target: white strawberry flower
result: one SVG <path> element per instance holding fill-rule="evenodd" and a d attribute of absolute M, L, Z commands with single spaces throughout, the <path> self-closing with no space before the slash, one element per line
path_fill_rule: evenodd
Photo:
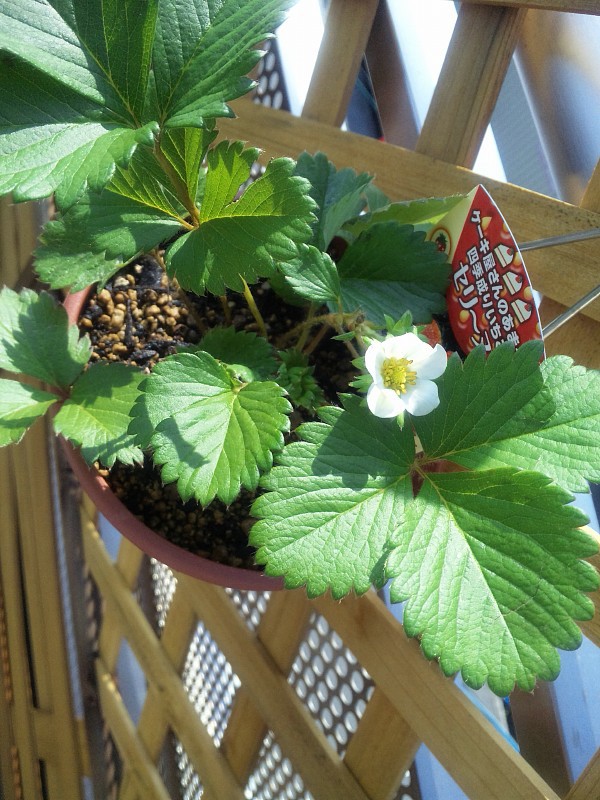
<path fill-rule="evenodd" d="M 434 410 L 439 404 L 438 387 L 432 380 L 441 376 L 446 368 L 447 358 L 444 348 L 438 343 L 433 348 L 413 333 L 407 333 L 402 335 L 390 337 L 381 342 L 375 341 L 368 348 L 365 354 L 365 365 L 373 380 L 367 394 L 367 404 L 373 414 L 382 418 L 391 418 L 403 415 L 405 411 L 415 416 L 423 416 Z"/>

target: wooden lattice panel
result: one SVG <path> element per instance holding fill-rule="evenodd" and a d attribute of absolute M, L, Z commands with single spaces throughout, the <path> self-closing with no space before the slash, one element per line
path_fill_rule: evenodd
<path fill-rule="evenodd" d="M 310 603 L 301 591 L 277 592 L 261 598 L 261 613 L 253 614 L 244 596 L 176 574 L 163 625 L 156 634 L 132 593 L 142 561 L 139 552 L 124 540 L 117 562 L 112 563 L 91 517 L 84 511 L 84 547 L 91 574 L 106 602 L 104 643 L 98 658 L 98 678 L 105 715 L 123 759 L 125 772 L 120 797 L 127 800 L 168 797 L 156 764 L 168 733 L 173 730 L 203 798 L 243 798 L 255 783 L 264 738 L 269 734 L 279 747 L 279 761 L 290 763 L 290 784 L 302 787 L 291 797 L 305 798 L 304 789 L 316 798 L 393 799 L 421 741 L 425 743 L 472 798 L 554 798 L 558 797 L 438 669 L 424 660 L 416 642 L 408 640 L 376 594 L 334 602 L 325 597 Z M 297 673 L 307 630 L 319 630 L 313 620 L 322 620 L 320 634 L 326 638 L 329 631 L 354 654 L 368 691 L 361 684 L 349 705 L 356 711 L 354 729 L 340 744 L 310 707 L 310 692 L 298 691 Z M 137 729 L 127 714 L 111 667 L 121 636 L 127 639 L 148 680 L 148 691 Z M 206 714 L 182 679 L 191 652 L 193 659 L 202 655 L 213 673 L 205 678 L 206 698 L 216 707 Z M 597 781 L 597 768 L 594 764 L 581 779 L 581 787 Z M 198 645 L 198 624 L 209 639 Z M 216 683 L 231 685 L 216 692 Z"/>
<path fill-rule="evenodd" d="M 420 742 L 424 742 L 473 800 L 556 800 L 557 795 L 418 649 L 374 594 L 335 603 L 325 597 L 311 604 L 301 591 L 275 593 L 257 600 L 162 571 L 168 589 L 157 598 L 158 625 L 149 622 L 135 593 L 144 564 L 143 555 L 125 540 L 113 563 L 96 530 L 94 509 L 81 507 L 86 562 L 104 603 L 95 672 L 102 711 L 123 765 L 118 777 L 120 800 L 171 798 L 160 764 L 165 745 L 175 738 L 182 768 L 190 778 L 190 800 L 200 792 L 208 800 L 258 797 L 273 776 L 278 798 L 312 796 L 317 800 L 394 799 Z M 242 101 L 239 120 L 220 120 L 220 134 L 261 146 L 268 157 L 324 150 L 336 164 L 375 173 L 378 185 L 394 200 L 464 192 L 481 182 L 493 193 L 520 242 L 600 226 L 600 166 L 596 170 L 580 206 L 570 205 L 517 187 L 489 180 L 470 171 L 528 10 L 600 14 L 598 0 L 482 0 L 462 3 L 458 24 L 423 131 L 414 152 L 339 131 L 364 48 L 378 44 L 369 37 L 378 4 L 372 0 L 331 0 L 326 33 L 302 119 Z M 3 488 L 2 503 L 0 642 L 3 680 L 0 716 L 3 749 L 0 772 L 15 777 L 7 798 L 41 798 L 40 758 L 47 764 L 45 797 L 55 800 L 78 798 L 86 763 L 70 707 L 56 587 L 45 436 L 38 430 L 17 458 L 2 453 Z M 344 736 L 324 719 L 302 665 L 307 632 L 320 627 L 324 635 L 353 655 L 364 684 L 345 705 L 355 713 Z M 598 284 L 597 242 L 582 242 L 566 248 L 531 253 L 526 260 L 533 283 L 545 296 L 542 317 L 547 320 Z M 6 199 L 0 203 L 0 254 L 4 282 L 14 285 L 26 267 L 33 244 L 31 207 L 13 208 Z M 566 352 L 588 366 L 600 367 L 600 307 L 597 302 L 548 341 L 547 352 Z M 125 638 L 146 676 L 147 691 L 140 717 L 134 724 L 120 691 L 116 663 Z M 567 800 L 600 799 L 600 756 L 598 752 L 567 796 Z M 215 690 L 201 701 L 193 677 L 196 663 L 209 656 L 223 673 L 207 682 Z M 33 617 L 33 656 L 30 664 L 21 599 L 25 597 Z M 600 641 L 599 616 L 582 628 L 597 645 Z M 37 676 L 38 699 L 32 703 L 29 669 Z M 24 480 L 26 488 L 17 489 L 16 474 Z M 207 707 L 217 697 L 217 712 Z M 446 113 L 452 97 L 453 118 Z M 593 598 L 600 612 L 599 592 Z"/>

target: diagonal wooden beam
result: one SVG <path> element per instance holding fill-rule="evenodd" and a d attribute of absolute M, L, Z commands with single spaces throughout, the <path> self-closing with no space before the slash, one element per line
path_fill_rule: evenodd
<path fill-rule="evenodd" d="M 345 117 L 350 97 L 355 84 L 361 60 L 366 48 L 379 0 L 331 0 L 325 25 L 324 35 L 302 113 L 302 116 L 340 127 Z"/>
<path fill-rule="evenodd" d="M 514 185 L 492 180 L 469 170 L 405 149 L 309 120 L 244 101 L 236 105 L 242 117 L 234 120 L 219 120 L 220 135 L 230 138 L 247 140 L 264 148 L 264 159 L 276 156 L 296 156 L 303 149 L 313 152 L 320 150 L 328 154 L 338 168 L 349 167 L 374 174 L 377 185 L 392 199 L 398 200 L 447 195 L 469 191 L 481 182 L 494 197 L 518 241 L 526 241 L 588 228 L 600 227 L 600 213 L 559 201 Z M 534 287 L 544 295 L 570 305 L 599 284 L 597 242 L 589 240 L 561 248 L 553 248 L 527 253 L 527 268 Z M 589 305 L 582 314 L 600 320 L 600 304 Z"/>
<path fill-rule="evenodd" d="M 304 636 L 310 616 L 313 610 L 304 592 L 300 591 L 274 592 L 271 596 L 266 610 L 259 624 L 256 634 L 258 639 L 273 660 L 282 675 L 287 678 L 301 642 Z M 221 746 L 235 775 L 241 783 L 246 783 L 257 757 L 268 729 L 261 712 L 257 707 L 256 701 L 243 684 L 236 696 L 231 715 Z"/>
<path fill-rule="evenodd" d="M 118 624 L 128 641 L 148 680 L 159 692 L 171 726 L 183 743 L 193 766 L 201 776 L 207 797 L 243 800 L 243 792 L 223 756 L 202 723 L 162 645 L 119 571 L 115 568 L 97 532 L 88 526 L 85 532 L 84 545 L 85 556 L 91 572 L 108 607 L 112 609 Z"/>
<path fill-rule="evenodd" d="M 250 631 L 223 590 L 214 586 L 178 575 L 193 609 L 206 626 L 261 712 L 268 727 L 272 730 L 284 753 L 293 761 L 296 754 L 301 761 L 301 776 L 308 790 L 317 797 L 343 798 L 347 800 L 368 800 L 368 797 L 314 722 L 309 712 L 263 646 Z"/>
<path fill-rule="evenodd" d="M 519 8 L 463 4 L 460 8 L 456 25 L 425 121 L 416 146 L 417 151 L 451 163 L 472 167 L 476 159 L 522 27 L 526 11 Z"/>
<path fill-rule="evenodd" d="M 550 10 L 555 11 L 599 15 L 599 10 L 597 0 L 463 0 L 463 3 L 476 3 L 479 5 L 492 6 L 519 7 L 543 10 Z"/>
<path fill-rule="evenodd" d="M 478 711 L 451 680 L 444 677 L 436 664 L 427 662 L 415 640 L 409 640 L 403 633 L 401 625 L 390 613 L 375 593 L 370 592 L 358 598 L 350 596 L 338 603 L 325 596 L 316 600 L 315 605 L 352 651 L 377 685 L 410 724 L 414 731 L 444 766 L 472 800 L 558 800 L 558 796 Z"/>
<path fill-rule="evenodd" d="M 349 742 L 344 761 L 372 800 L 391 800 L 396 797 L 404 774 L 410 768 L 421 742 L 411 727 L 383 692 L 376 686 L 356 731 Z"/>

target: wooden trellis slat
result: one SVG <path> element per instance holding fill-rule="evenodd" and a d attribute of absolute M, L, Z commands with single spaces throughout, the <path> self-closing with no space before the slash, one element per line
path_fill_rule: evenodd
<path fill-rule="evenodd" d="M 47 446 L 48 426 L 44 419 L 34 426 L 19 448 L 8 452 L 10 468 L 2 473 L 8 483 L 12 485 L 13 498 L 12 537 L 18 531 L 20 535 L 20 545 L 12 563 L 17 566 L 21 560 L 24 577 L 21 600 L 25 605 L 26 625 L 18 635 L 23 636 L 11 674 L 19 680 L 18 701 L 20 720 L 26 725 L 20 743 L 21 768 L 24 782 L 24 770 L 30 770 L 32 776 L 39 775 L 39 762 L 43 763 L 44 780 L 49 792 L 56 796 L 61 792 L 74 800 L 81 796 L 81 778 L 85 757 L 81 752 L 80 729 L 73 716 L 69 669 L 63 623 L 59 573 L 55 545 L 53 503 Z M 19 587 L 21 580 L 17 570 L 4 585 Z M 12 566 L 2 558 L 2 569 Z M 60 742 L 56 736 L 56 729 L 61 731 Z M 25 752 L 30 763 L 24 765 Z M 31 684 L 24 675 L 30 672 Z M 3 503 L 2 514 L 7 510 Z M 12 627 L 10 647 L 14 632 Z M 32 735 L 32 740 L 24 743 Z"/>
<path fill-rule="evenodd" d="M 167 657 L 161 644 L 121 575 L 114 567 L 91 520 L 84 525 L 84 551 L 90 570 L 107 605 L 113 609 L 121 629 L 148 680 L 160 692 L 172 729 L 186 744 L 186 750 L 192 763 L 202 778 L 206 791 L 206 797 L 226 797 L 232 800 L 242 800 L 243 794 L 222 753 L 217 749 L 190 702 L 177 672 Z"/>
<path fill-rule="evenodd" d="M 576 782 L 572 787 L 566 796 L 565 800 L 593 800 L 600 797 L 600 748 L 590 761 Z"/>
<path fill-rule="evenodd" d="M 526 9 L 462 4 L 439 79 L 416 147 L 416 151 L 456 164 L 473 167 L 519 36 L 526 13 Z"/>
<path fill-rule="evenodd" d="M 336 126 L 341 125 L 344 119 L 351 94 L 354 88 L 360 64 L 368 39 L 379 0 L 331 0 L 323 39 L 302 112 L 303 116 Z"/>
<path fill-rule="evenodd" d="M 179 575 L 161 640 L 157 639 L 116 566 L 110 560 L 91 520 L 85 530 L 87 559 L 93 575 L 113 611 L 112 622 L 118 622 L 148 678 L 150 690 L 137 731 L 138 743 L 130 740 L 137 735 L 114 696 L 109 696 L 108 724 L 117 726 L 116 742 L 128 761 L 128 777 L 121 800 L 143 797 L 140 793 L 142 763 L 157 761 L 168 724 L 172 725 L 206 786 L 206 797 L 219 797 L 224 788 L 218 781 L 210 783 L 205 770 L 211 756 L 220 759 L 238 792 L 246 780 L 267 724 L 286 753 L 301 754 L 301 773 L 306 786 L 325 798 L 337 787 L 348 798 L 390 799 L 421 740 L 425 742 L 473 800 L 491 800 L 504 797 L 554 800 L 558 797 L 475 709 L 451 681 L 443 677 L 435 664 L 427 665 L 416 643 L 405 638 L 400 626 L 373 593 L 335 603 L 325 597 L 309 603 L 301 591 L 273 594 L 274 612 L 265 614 L 264 643 L 250 631 L 225 590 Z M 306 622 L 307 606 L 323 614 L 375 681 L 376 689 L 342 762 L 317 728 L 286 678 L 300 636 L 288 633 L 294 621 Z M 202 621 L 242 682 L 238 709 L 228 721 L 233 732 L 229 747 L 217 750 L 205 731 L 200 754 L 196 750 L 199 721 L 178 679 L 187 642 L 193 634 L 196 619 Z M 592 764 L 571 800 L 587 799 L 583 791 L 598 778 Z M 284 643 L 277 649 L 277 620 L 286 619 Z M 106 685 L 109 672 L 103 661 L 100 676 Z M 168 633 L 177 619 L 183 620 L 180 631 Z M 267 652 L 271 634 L 274 654 Z M 145 732 L 158 722 L 159 730 Z"/>
<path fill-rule="evenodd" d="M 306 630 L 312 610 L 307 598 L 300 593 L 275 592 L 271 597 L 266 610 L 258 626 L 257 637 L 282 675 L 287 676 Z M 267 729 L 262 713 L 246 687 L 242 686 L 236 695 L 230 720 L 223 739 L 222 748 L 233 770 L 241 784 L 245 784 L 255 763 Z"/>
<path fill-rule="evenodd" d="M 302 779 L 308 790 L 317 796 L 328 797 L 342 796 L 346 800 L 369 800 L 351 773 L 339 759 L 323 733 L 316 727 L 307 709 L 272 660 L 263 646 L 252 634 L 226 594 L 219 588 L 178 574 L 178 580 L 195 612 L 204 623 L 259 709 L 268 727 L 275 732 L 282 749 L 291 759 L 296 753 L 302 758 Z"/>
<path fill-rule="evenodd" d="M 376 684 L 410 724 L 416 734 L 430 749 L 472 800 L 549 800 L 557 800 L 557 795 L 490 724 L 478 712 L 451 680 L 444 678 L 436 664 L 426 664 L 416 641 L 407 639 L 397 621 L 388 613 L 382 613 L 382 604 L 375 594 L 369 593 L 359 598 L 348 597 L 338 604 L 324 597 L 315 601 L 316 606 L 369 673 Z"/>
<path fill-rule="evenodd" d="M 383 692 L 376 686 L 357 729 L 349 742 L 344 761 L 372 800 L 389 800 L 396 796 L 397 790 L 403 776 L 412 764 L 421 742 L 410 726 Z"/>
<path fill-rule="evenodd" d="M 148 800 L 169 800 L 169 794 L 166 789 L 154 762 L 150 757 L 140 738 L 125 706 L 111 673 L 102 659 L 98 658 L 96 662 L 96 671 L 98 691 L 104 717 L 123 760 L 127 765 L 127 769 L 131 784 L 135 787 L 135 796 Z"/>
<path fill-rule="evenodd" d="M 166 656 L 177 674 L 181 675 L 190 642 L 197 624 L 195 616 L 180 592 L 176 591 L 172 599 L 162 632 L 160 641 Z M 169 727 L 169 718 L 164 708 L 160 688 L 150 683 L 137 726 L 137 733 L 143 746 L 152 760 L 156 763 L 161 752 Z M 125 770 L 121 785 L 120 800 L 134 800 L 138 795 L 136 782 L 132 780 L 128 764 L 125 764 Z"/>
<path fill-rule="evenodd" d="M 484 6 L 496 6 L 538 9 L 539 10 L 547 10 L 595 15 L 599 14 L 599 9 L 597 0 L 463 0 L 463 3 L 471 3 Z"/>
<path fill-rule="evenodd" d="M 579 314 L 546 339 L 546 351 L 548 355 L 567 353 L 578 363 L 600 368 L 600 356 L 598 343 L 600 342 L 600 322 Z M 600 213 L 600 160 L 589 182 L 581 202 L 581 207 Z M 540 317 L 543 325 L 548 323 L 566 310 L 566 305 L 544 296 L 540 311 Z M 596 273 L 596 284 L 600 284 L 600 271 Z M 584 296 L 586 290 L 582 290 L 580 296 Z M 600 301 L 596 301 L 596 307 L 600 306 Z M 566 252 L 564 247 L 558 251 Z"/>
<path fill-rule="evenodd" d="M 4 777 L 8 784 L 10 774 L 12 786 L 22 791 L 25 797 L 37 797 L 41 791 L 39 761 L 35 741 L 32 694 L 29 676 L 25 612 L 22 602 L 21 591 L 18 508 L 13 477 L 12 452 L 0 449 L 0 472 L 6 478 L 0 482 L 0 566 L 2 574 L 2 586 L 5 598 L 5 619 L 9 649 L 6 655 L 8 662 L 3 666 L 10 672 L 4 676 L 10 679 L 10 692 L 7 696 L 6 710 L 10 716 L 2 724 L 3 743 L 10 754 L 10 772 Z"/>

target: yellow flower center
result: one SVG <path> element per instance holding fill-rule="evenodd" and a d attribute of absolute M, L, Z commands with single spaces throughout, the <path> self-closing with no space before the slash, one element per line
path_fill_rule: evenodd
<path fill-rule="evenodd" d="M 413 361 L 403 358 L 395 358 L 391 357 L 384 360 L 381 371 L 383 379 L 384 386 L 393 390 L 398 394 L 407 392 L 407 385 L 415 385 L 417 378 L 417 372 L 408 368 Z"/>

